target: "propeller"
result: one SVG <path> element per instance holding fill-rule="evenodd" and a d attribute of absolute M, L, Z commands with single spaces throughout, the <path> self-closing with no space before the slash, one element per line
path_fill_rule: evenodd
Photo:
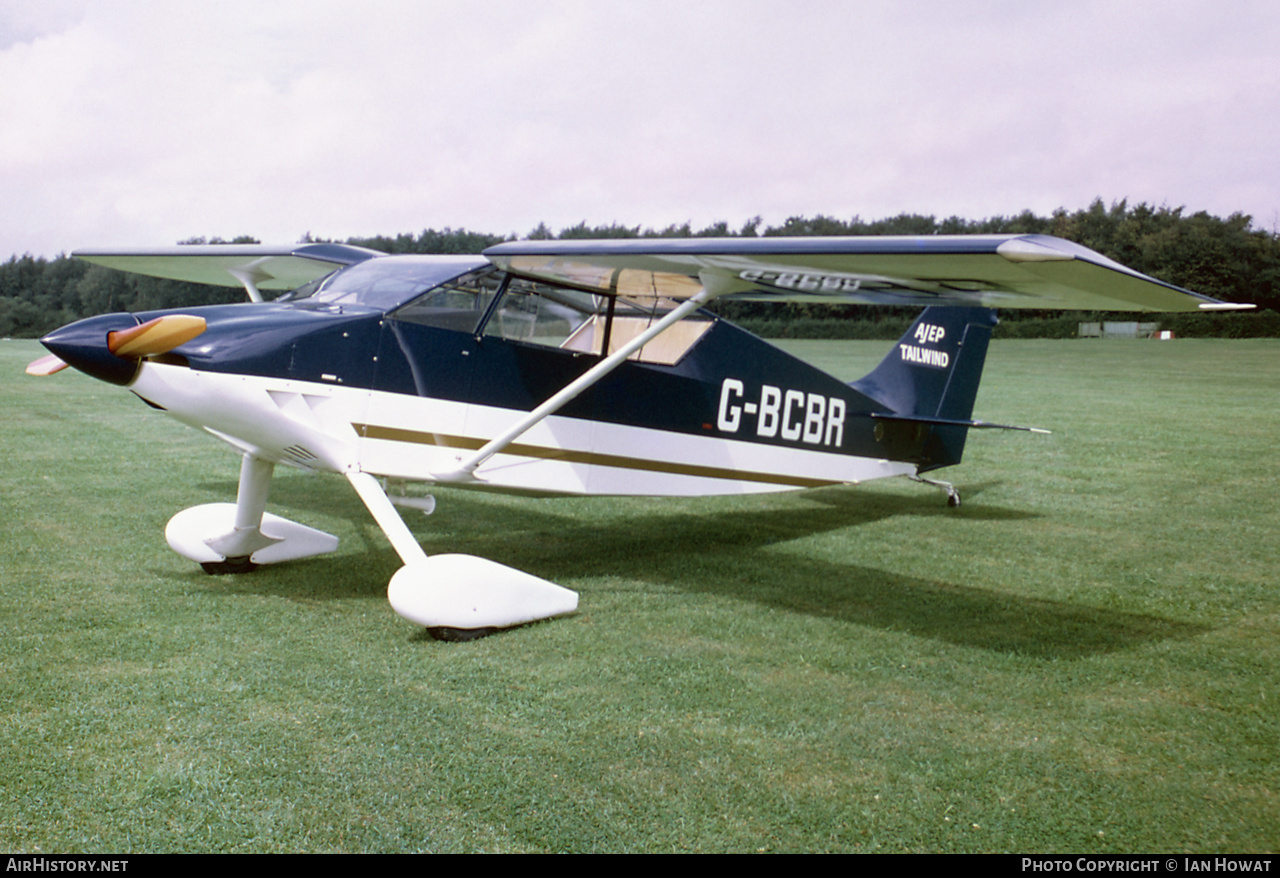
<path fill-rule="evenodd" d="M 82 370 L 102 379 L 125 383 L 131 380 L 136 366 L 125 372 L 104 363 L 96 352 L 102 351 L 101 330 L 89 327 L 131 316 L 120 314 L 87 319 L 57 331 L 44 339 L 46 346 L 58 351 L 31 362 L 26 369 L 27 374 L 38 376 L 53 375 L 73 363 Z M 166 314 L 130 328 L 107 331 L 105 350 L 119 359 L 137 362 L 144 358 L 165 353 L 198 336 L 206 330 L 206 321 L 202 317 L 180 314 Z"/>
<path fill-rule="evenodd" d="M 178 314 L 171 314 L 158 317 L 129 329 L 109 332 L 107 336 L 107 348 L 117 356 L 127 359 L 139 359 L 164 353 L 196 337 L 206 330 L 206 321 L 201 317 Z"/>
<path fill-rule="evenodd" d="M 55 354 L 49 354 L 31 362 L 25 369 L 26 374 L 36 376 L 46 376 L 54 374 L 70 366 Z"/>

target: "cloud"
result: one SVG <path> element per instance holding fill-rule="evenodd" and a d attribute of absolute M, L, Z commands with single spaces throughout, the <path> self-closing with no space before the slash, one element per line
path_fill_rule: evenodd
<path fill-rule="evenodd" d="M 268 240 L 399 232 L 446 226 L 524 233 L 543 220 L 554 228 L 584 221 L 651 225 L 823 214 L 872 217 L 915 212 L 972 217 L 1085 205 L 1095 197 L 1176 204 L 1223 214 L 1242 210 L 1269 224 L 1279 208 L 1273 159 L 1280 137 L 1267 117 L 1280 98 L 1280 16 L 1265 4 L 1241 4 L 1228 16 L 1214 3 L 880 3 L 707 0 L 703 2 L 371 2 L 365 4 L 231 0 L 201 6 L 133 0 L 21 5 L 0 15 L 0 112 L 0 179 L 10 207 L 0 224 L 0 251 L 51 254 L 80 245 L 163 244 L 189 236 L 253 234 Z"/>

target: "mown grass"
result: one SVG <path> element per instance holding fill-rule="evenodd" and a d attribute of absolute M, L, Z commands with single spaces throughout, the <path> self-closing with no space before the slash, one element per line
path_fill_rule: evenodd
<path fill-rule="evenodd" d="M 179 508 L 232 497 L 238 462 L 217 443 L 150 410 L 127 393 L 73 373 L 33 380 L 20 372 L 39 352 L 34 342 L 0 342 L 6 422 L 0 435 L 0 607 L 8 634 L 0 643 L 0 848 L 20 851 L 1273 851 L 1280 846 L 1280 619 L 1277 478 L 1272 458 L 1280 415 L 1280 342 L 1001 341 L 993 345 L 977 416 L 1055 429 L 1053 436 L 975 432 L 964 465 L 950 472 L 966 502 L 948 511 L 940 493 L 904 481 L 756 498 L 532 500 L 440 491 L 437 515 L 409 520 L 428 551 L 469 551 L 526 569 L 581 591 L 579 614 L 467 644 L 436 644 L 389 610 L 383 589 L 399 562 L 343 480 L 278 472 L 271 509 L 341 536 L 336 555 L 234 578 L 208 578 L 164 546 L 163 525 Z M 788 346 L 847 378 L 865 371 L 885 352 L 885 342 L 790 342 Z"/>

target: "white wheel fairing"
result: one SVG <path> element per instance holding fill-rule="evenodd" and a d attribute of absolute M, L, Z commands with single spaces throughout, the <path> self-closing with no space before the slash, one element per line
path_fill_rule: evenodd
<path fill-rule="evenodd" d="M 403 566 L 392 578 L 388 588 L 388 600 L 400 616 L 422 626 L 466 629 L 503 628 L 575 612 L 578 605 L 578 593 L 535 576 L 487 559 L 465 554 L 441 554 Z"/>
<path fill-rule="evenodd" d="M 228 557 L 211 548 L 210 543 L 235 534 L 236 505 L 232 503 L 215 503 L 191 507 L 173 516 L 166 527 L 166 541 L 176 553 L 198 563 L 222 562 Z M 264 512 L 259 532 L 270 544 L 253 551 L 249 556 L 252 563 L 264 565 L 284 562 L 333 552 L 339 543 L 337 536 Z"/>

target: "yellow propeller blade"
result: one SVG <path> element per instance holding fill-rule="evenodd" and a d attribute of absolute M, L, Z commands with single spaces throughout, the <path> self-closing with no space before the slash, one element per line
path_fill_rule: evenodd
<path fill-rule="evenodd" d="M 196 337 L 205 331 L 207 322 L 201 317 L 178 314 L 172 314 L 159 317 L 130 329 L 109 332 L 107 337 L 108 349 L 117 356 L 128 359 L 137 359 L 164 353 Z"/>
<path fill-rule="evenodd" d="M 37 376 L 46 376 L 54 374 L 65 369 L 70 365 L 54 354 L 49 354 L 30 363 L 26 368 L 26 374 Z"/>

